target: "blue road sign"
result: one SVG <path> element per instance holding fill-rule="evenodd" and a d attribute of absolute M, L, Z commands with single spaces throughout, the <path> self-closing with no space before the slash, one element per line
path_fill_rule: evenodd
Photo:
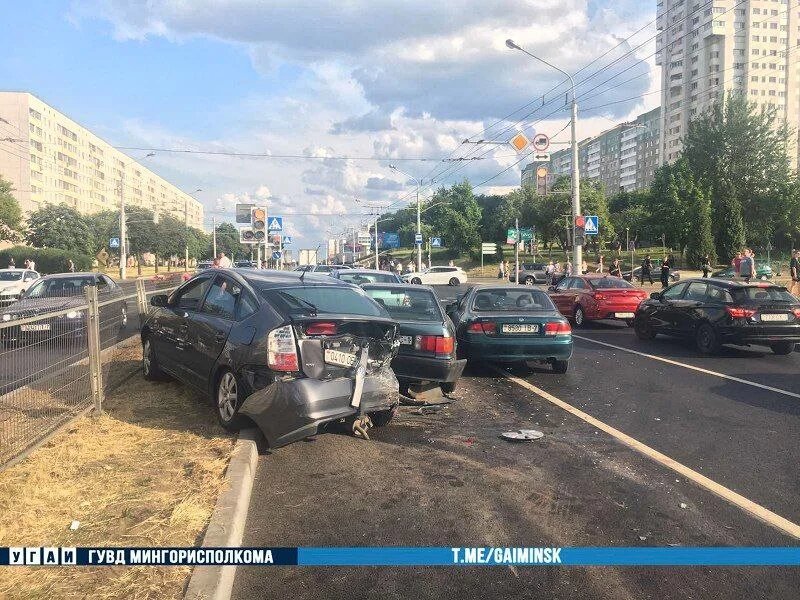
<path fill-rule="evenodd" d="M 599 231 L 599 223 L 597 215 L 585 215 L 585 221 L 584 230 L 586 235 L 597 235 Z"/>
<path fill-rule="evenodd" d="M 272 216 L 268 218 L 268 232 L 282 232 L 283 230 L 282 220 L 282 216 Z"/>
<path fill-rule="evenodd" d="M 432 247 L 440 247 L 442 246 L 442 242 L 441 238 L 437 237 L 434 237 L 430 239 L 431 248 Z"/>
<path fill-rule="evenodd" d="M 379 235 L 379 243 L 382 248 L 387 249 L 395 249 L 400 247 L 400 238 L 398 233 L 394 232 L 380 232 Z"/>
<path fill-rule="evenodd" d="M 274 260 L 278 260 L 281 258 L 282 254 L 280 251 L 274 251 L 272 254 L 272 259 Z"/>
<path fill-rule="evenodd" d="M 283 239 L 283 245 L 287 245 L 292 243 L 292 237 L 290 236 L 284 236 Z"/>
<path fill-rule="evenodd" d="M 113 249 L 119 248 L 120 246 L 120 239 L 117 237 L 111 237 L 109 241 L 109 247 Z"/>
<path fill-rule="evenodd" d="M 423 243 L 423 239 L 422 234 L 415 234 L 415 244 L 420 245 Z"/>

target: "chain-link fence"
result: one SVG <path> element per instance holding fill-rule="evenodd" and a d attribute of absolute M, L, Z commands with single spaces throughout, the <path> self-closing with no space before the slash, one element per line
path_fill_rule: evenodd
<path fill-rule="evenodd" d="M 0 468 L 25 455 L 67 422 L 91 409 L 102 410 L 104 394 L 139 370 L 138 356 L 133 351 L 139 343 L 138 330 L 151 309 L 149 301 L 154 294 L 171 292 L 183 279 L 180 273 L 170 277 L 160 277 L 112 286 L 85 275 L 65 276 L 46 280 L 33 296 L 28 295 L 16 303 L 0 308 L 0 455 Z"/>

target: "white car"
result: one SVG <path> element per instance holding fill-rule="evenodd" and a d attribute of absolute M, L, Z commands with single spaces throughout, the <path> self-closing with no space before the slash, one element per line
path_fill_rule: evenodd
<path fill-rule="evenodd" d="M 414 284 L 435 285 L 446 285 L 457 286 L 466 283 L 468 279 L 467 275 L 460 267 L 450 266 L 436 266 L 424 270 L 420 272 L 407 273 L 402 276 L 403 281 Z"/>
<path fill-rule="evenodd" d="M 0 306 L 7 306 L 17 301 L 23 292 L 27 290 L 30 285 L 40 277 L 39 273 L 33 270 L 12 268 L 10 269 L 0 269 Z"/>

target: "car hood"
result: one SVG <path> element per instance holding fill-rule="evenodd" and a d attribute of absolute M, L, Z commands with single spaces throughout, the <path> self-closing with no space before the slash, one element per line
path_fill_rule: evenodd
<path fill-rule="evenodd" d="M 19 292 L 23 287 L 23 282 L 19 281 L 17 282 L 0 282 L 0 293 L 10 291 L 15 292 Z"/>
<path fill-rule="evenodd" d="M 56 312 L 79 306 L 85 305 L 86 302 L 83 296 L 75 296 L 73 297 L 62 297 L 22 299 L 14 304 L 12 308 L 6 311 L 19 316 L 18 318 L 28 317 L 50 312 Z"/>

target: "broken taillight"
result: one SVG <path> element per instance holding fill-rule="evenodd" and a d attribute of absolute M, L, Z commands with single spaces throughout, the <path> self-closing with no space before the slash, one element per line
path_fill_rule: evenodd
<path fill-rule="evenodd" d="M 571 325 L 567 322 L 549 322 L 545 324 L 545 336 L 556 336 L 571 335 Z"/>
<path fill-rule="evenodd" d="M 496 323 L 486 321 L 488 322 L 474 322 L 469 324 L 468 328 L 468 332 L 475 333 L 492 334 L 496 334 Z"/>
<path fill-rule="evenodd" d="M 420 351 L 433 353 L 439 355 L 452 354 L 455 346 L 454 342 L 454 338 L 450 337 L 422 335 L 415 337 L 414 344 L 415 349 Z"/>
<path fill-rule="evenodd" d="M 337 333 L 337 324 L 333 322 L 314 322 L 307 325 L 305 331 L 306 335 L 321 335 L 325 336 L 334 335 Z"/>
<path fill-rule="evenodd" d="M 727 306 L 726 310 L 731 317 L 736 318 L 748 318 L 753 316 L 756 312 L 756 310 L 739 307 L 735 307 Z"/>
<path fill-rule="evenodd" d="M 800 308 L 793 308 L 792 311 L 795 317 L 799 319 L 800 319 Z"/>
<path fill-rule="evenodd" d="M 269 332 L 268 337 L 268 365 L 271 370 L 290 372 L 299 370 L 299 364 L 293 329 L 291 325 L 285 325 Z"/>

